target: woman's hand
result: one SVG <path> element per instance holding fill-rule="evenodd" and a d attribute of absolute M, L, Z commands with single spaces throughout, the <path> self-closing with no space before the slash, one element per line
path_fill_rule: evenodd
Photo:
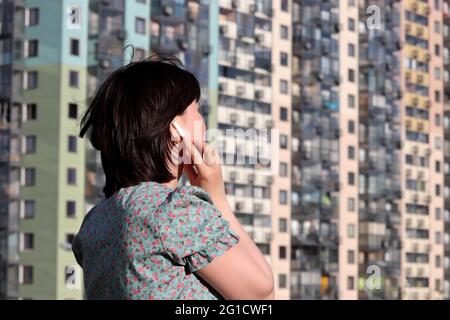
<path fill-rule="evenodd" d="M 205 144 L 202 153 L 192 144 L 183 140 L 183 151 L 190 160 L 190 163 L 184 165 L 184 169 L 191 184 L 192 185 L 201 187 L 208 193 L 217 207 L 220 203 L 226 202 L 224 183 L 220 161 L 220 158 L 217 151 L 212 146 Z"/>

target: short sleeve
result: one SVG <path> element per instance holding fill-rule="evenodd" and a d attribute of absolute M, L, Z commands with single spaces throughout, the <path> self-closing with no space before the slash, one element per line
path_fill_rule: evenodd
<path fill-rule="evenodd" d="M 223 254 L 229 249 L 238 243 L 239 237 L 233 230 L 229 228 L 229 222 L 223 218 L 221 213 L 212 203 L 208 195 L 203 189 L 197 187 L 189 186 L 187 187 L 178 188 L 170 199 L 169 209 L 158 218 L 160 225 L 159 230 L 160 236 L 165 252 L 176 264 L 183 265 L 191 272 L 195 272 L 203 268 L 211 262 L 214 258 Z"/>

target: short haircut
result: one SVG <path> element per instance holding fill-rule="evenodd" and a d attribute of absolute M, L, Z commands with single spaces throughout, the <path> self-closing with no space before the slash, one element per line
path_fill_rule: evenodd
<path fill-rule="evenodd" d="M 87 134 L 93 147 L 100 151 L 102 164 L 106 178 L 106 183 L 103 191 L 107 198 L 114 194 L 119 189 L 150 181 L 165 183 L 175 178 L 169 170 L 171 150 L 174 146 L 171 140 L 170 125 L 175 116 L 182 114 L 189 105 L 200 100 L 201 93 L 200 84 L 192 73 L 184 69 L 179 59 L 173 56 L 154 54 L 145 60 L 130 63 L 114 71 L 99 88 L 88 107 L 81 121 L 80 138 Z"/>

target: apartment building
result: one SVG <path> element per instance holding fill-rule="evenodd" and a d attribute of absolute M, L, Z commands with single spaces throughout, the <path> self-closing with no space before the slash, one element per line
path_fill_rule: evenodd
<path fill-rule="evenodd" d="M 444 286 L 444 113 L 444 90 L 445 32 L 444 19 L 448 15 L 443 1 L 293 1 L 293 49 L 292 140 L 300 149 L 292 148 L 292 244 L 291 297 L 303 299 L 442 299 Z"/>
<path fill-rule="evenodd" d="M 0 5 L 0 18 L 3 22 L 0 29 L 0 77 L 1 81 L 0 92 L 0 299 L 5 299 L 9 296 L 18 296 L 19 254 L 19 245 L 20 169 L 20 130 L 22 110 L 22 85 L 21 76 L 23 69 L 23 62 L 20 46 L 17 50 L 14 44 L 23 42 L 24 30 L 23 26 L 24 4 L 15 6 L 14 1 L 3 1 Z M 30 119 L 33 114 L 32 108 L 30 108 Z"/>
<path fill-rule="evenodd" d="M 443 32 L 444 38 L 442 52 L 438 53 L 443 55 L 444 63 L 443 77 L 444 81 L 444 137 L 445 141 L 444 146 L 444 157 L 445 187 L 444 196 L 445 194 L 444 214 L 443 218 L 445 222 L 444 231 L 444 299 L 450 299 L 450 196 L 450 147 L 449 143 L 450 139 L 450 1 L 446 0 L 442 2 L 443 10 Z"/>
<path fill-rule="evenodd" d="M 290 239 L 289 235 L 290 217 L 290 155 L 291 65 L 291 51 L 290 30 L 291 18 L 288 1 L 249 1 L 221 0 L 219 6 L 218 80 L 219 86 L 217 109 L 213 122 L 222 133 L 217 146 L 223 151 L 224 161 L 233 160 L 225 163 L 223 170 L 227 195 L 230 203 L 237 217 L 252 237 L 271 265 L 274 273 L 277 299 L 289 299 Z"/>
<path fill-rule="evenodd" d="M 73 257 L 69 245 L 86 212 L 103 197 L 104 178 L 99 155 L 89 144 L 77 138 L 79 120 L 88 99 L 112 70 L 134 59 L 138 60 L 158 51 L 176 55 L 199 80 L 202 89 L 201 110 L 210 129 L 218 129 L 217 147 L 223 152 L 223 171 L 228 199 L 237 216 L 274 269 L 276 299 L 450 299 L 450 165 L 450 76 L 449 0 L 327 0 L 218 0 L 214 1 L 134 0 L 22 0 L 0 2 L 0 187 L 0 298 L 82 299 L 82 274 Z"/>
<path fill-rule="evenodd" d="M 31 298 L 44 299 L 67 298 L 78 299 L 82 297 L 80 271 L 76 265 L 71 250 L 71 241 L 84 216 L 84 142 L 77 139 L 77 120 L 86 100 L 86 53 L 87 25 L 82 25 L 81 21 L 87 18 L 87 1 L 6 1 L 2 2 L 3 16 L 2 31 L 6 36 L 3 41 L 2 80 L 3 107 L 8 114 L 9 126 L 3 146 L 6 152 L 1 154 L 6 162 L 2 167 L 2 191 L 6 197 L 2 198 L 2 219 L 9 224 L 2 252 L 2 298 Z M 62 22 L 62 18 L 67 16 L 67 21 Z"/>

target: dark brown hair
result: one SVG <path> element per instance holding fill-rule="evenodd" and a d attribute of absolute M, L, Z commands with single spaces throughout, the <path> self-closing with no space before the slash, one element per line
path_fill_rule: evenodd
<path fill-rule="evenodd" d="M 193 74 L 184 69 L 180 60 L 172 56 L 154 54 L 147 59 L 137 62 L 133 62 L 114 71 L 99 88 L 82 119 L 80 137 L 87 134 L 94 148 L 101 152 L 102 164 L 106 178 L 106 184 L 104 188 L 105 197 L 109 197 L 121 188 L 138 184 L 145 181 L 154 181 L 160 183 L 168 182 L 174 178 L 169 170 L 170 158 L 170 151 L 173 146 L 171 141 L 170 124 L 174 117 L 183 113 L 191 103 L 200 99 L 200 84 Z"/>

